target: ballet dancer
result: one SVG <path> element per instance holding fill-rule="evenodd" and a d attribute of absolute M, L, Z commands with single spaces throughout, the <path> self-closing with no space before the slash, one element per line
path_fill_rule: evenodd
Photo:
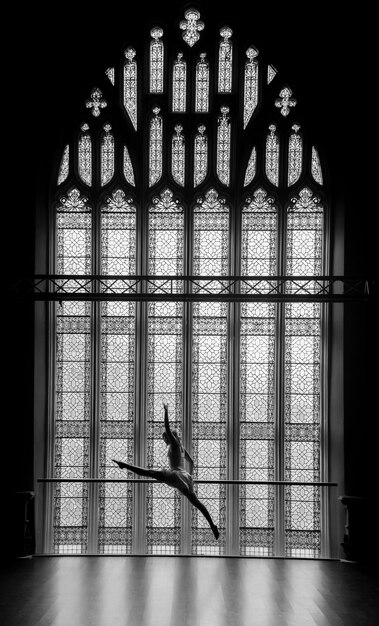
<path fill-rule="evenodd" d="M 127 469 L 138 475 L 154 479 L 176 489 L 189 500 L 189 502 L 199 510 L 207 520 L 216 539 L 219 537 L 219 531 L 216 524 L 215 525 L 209 512 L 205 506 L 198 498 L 194 490 L 192 474 L 193 472 L 193 460 L 185 448 L 181 444 L 177 431 L 170 429 L 168 414 L 168 405 L 164 403 L 164 422 L 165 428 L 162 437 L 168 447 L 167 453 L 169 464 L 169 468 L 165 469 L 147 469 L 112 459 L 121 469 Z M 186 471 L 184 465 L 184 459 L 187 460 L 190 466 L 190 472 Z"/>

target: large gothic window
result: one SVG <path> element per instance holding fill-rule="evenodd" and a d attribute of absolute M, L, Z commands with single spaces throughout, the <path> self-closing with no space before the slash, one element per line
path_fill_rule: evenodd
<path fill-rule="evenodd" d="M 328 513 L 326 492 L 314 484 L 326 480 L 327 432 L 325 365 L 327 343 L 324 304 L 312 300 L 317 278 L 326 273 L 326 240 L 327 208 L 322 164 L 302 107 L 279 68 L 273 67 L 251 40 L 244 50 L 235 45 L 239 35 L 226 22 L 215 37 L 206 34 L 210 26 L 196 10 L 189 10 L 183 15 L 173 15 L 173 24 L 149 28 L 140 47 L 125 42 L 118 64 L 99 76 L 81 107 L 81 121 L 63 145 L 51 203 L 54 220 L 54 273 L 68 297 L 52 306 L 51 320 L 52 386 L 48 475 L 60 479 L 46 493 L 45 551 L 60 554 L 171 554 L 327 557 Z M 196 490 L 221 530 L 216 541 L 202 516 L 174 491 L 154 482 L 123 482 L 128 476 L 112 463 L 113 458 L 152 468 L 165 463 L 162 402 L 169 404 L 169 413 L 195 463 Z M 88 297 L 77 297 L 79 280 Z"/>

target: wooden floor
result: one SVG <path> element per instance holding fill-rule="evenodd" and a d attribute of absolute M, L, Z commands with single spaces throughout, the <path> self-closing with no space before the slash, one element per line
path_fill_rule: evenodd
<path fill-rule="evenodd" d="M 251 626 L 304 626 L 311 625 L 334 626 L 379 626 L 379 570 L 348 562 L 274 559 L 202 557 L 73 557 L 38 557 L 17 559 L 1 567 L 0 580 L 1 584 L 0 625 L 5 626 Z"/>

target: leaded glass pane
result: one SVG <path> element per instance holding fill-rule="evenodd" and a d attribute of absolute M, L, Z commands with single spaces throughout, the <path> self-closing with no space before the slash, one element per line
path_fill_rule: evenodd
<path fill-rule="evenodd" d="M 186 112 L 186 92 L 187 70 L 186 62 L 183 58 L 183 54 L 179 52 L 173 65 L 172 86 L 172 112 Z"/>
<path fill-rule="evenodd" d="M 269 128 L 270 132 L 267 136 L 266 143 L 266 150 L 265 167 L 266 175 L 269 181 L 276 186 L 280 185 L 279 184 L 279 138 L 276 132 L 276 125 L 270 125 Z"/>
<path fill-rule="evenodd" d="M 164 44 L 160 39 L 163 35 L 163 30 L 158 27 L 152 29 L 150 33 L 153 39 L 150 43 L 150 93 L 163 93 L 164 83 Z"/>
<path fill-rule="evenodd" d="M 243 126 L 245 129 L 258 103 L 258 62 L 256 59 L 258 52 L 254 47 L 250 47 L 246 52 L 248 59 L 245 63 L 244 74 L 244 103 Z"/>
<path fill-rule="evenodd" d="M 219 31 L 222 38 L 219 45 L 219 56 L 218 79 L 218 93 L 231 93 L 232 89 L 232 72 L 233 50 L 232 42 L 229 41 L 233 33 L 231 29 L 226 26 Z"/>
<path fill-rule="evenodd" d="M 162 162 L 163 122 L 159 107 L 155 107 L 153 110 L 154 116 L 150 121 L 149 152 L 149 186 L 156 184 L 162 176 Z"/>
<path fill-rule="evenodd" d="M 137 63 L 134 59 L 136 53 L 133 48 L 129 47 L 125 52 L 126 61 L 124 64 L 124 72 L 123 79 L 124 83 L 123 96 L 123 103 L 135 130 L 137 130 Z"/>
<path fill-rule="evenodd" d="M 113 86 L 115 83 L 115 72 L 114 67 L 111 67 L 107 69 L 105 73 L 112 84 Z"/>
<path fill-rule="evenodd" d="M 205 135 L 206 127 L 202 125 L 198 127 L 198 132 L 195 136 L 194 145 L 194 185 L 195 187 L 201 184 L 205 179 L 207 175 L 208 169 L 208 139 L 206 133 Z"/>
<path fill-rule="evenodd" d="M 321 367 L 321 305 L 317 303 L 286 303 L 284 388 L 285 392 L 285 479 L 293 481 L 320 481 Z M 322 274 L 323 258 L 323 209 L 318 200 L 306 186 L 293 201 L 287 217 L 287 274 L 292 275 L 302 275 L 309 276 Z M 320 532 L 320 489 L 316 487 L 299 486 L 289 487 L 285 488 L 285 530 L 286 556 L 298 556 L 316 558 L 320 556 L 321 541 Z M 308 290 L 313 286 L 309 283 Z"/>
<path fill-rule="evenodd" d="M 200 37 L 199 33 L 204 29 L 204 23 L 200 19 L 200 14 L 197 10 L 190 9 L 185 12 L 185 18 L 187 19 L 181 21 L 179 26 L 181 30 L 183 30 L 182 36 L 184 41 L 191 47 L 198 41 Z"/>
<path fill-rule="evenodd" d="M 79 176 L 83 182 L 89 186 L 93 185 L 92 184 L 92 142 L 90 134 L 88 133 L 89 127 L 87 124 L 83 124 L 81 128 L 82 133 L 79 137 L 78 142 L 78 172 Z"/>
<path fill-rule="evenodd" d="M 255 176 L 256 172 L 256 168 L 257 156 L 256 149 L 257 148 L 253 147 L 251 152 L 246 170 L 245 174 L 244 185 L 245 186 L 249 185 L 253 180 Z"/>
<path fill-rule="evenodd" d="M 54 477 L 66 479 L 88 478 L 89 466 L 89 433 L 91 406 L 91 321 L 89 304 L 82 302 L 63 302 L 56 310 L 55 432 Z M 57 233 L 56 252 L 56 266 L 58 274 L 88 274 L 91 269 L 91 210 L 86 200 L 77 189 L 73 189 L 66 196 L 61 198 L 56 213 L 56 229 Z M 54 485 L 53 508 L 53 551 L 60 554 L 76 554 L 88 552 L 88 485 L 84 483 L 58 483 Z M 70 285 L 65 281 L 65 288 L 69 289 Z"/>
<path fill-rule="evenodd" d="M 193 235 L 193 274 L 201 276 L 220 275 L 227 275 L 229 264 L 229 210 L 224 201 L 213 188 L 206 192 L 204 197 L 199 198 L 194 210 L 193 225 L 194 230 Z"/>
<path fill-rule="evenodd" d="M 229 112 L 229 108 L 224 105 L 221 109 L 221 114 L 218 118 L 217 139 L 217 174 L 220 181 L 224 184 L 228 186 L 230 181 L 230 161 L 231 139 L 231 128 Z"/>
<path fill-rule="evenodd" d="M 130 185 L 135 186 L 135 183 L 134 172 L 132 163 L 128 149 L 125 145 L 124 147 L 123 154 L 123 170 L 124 176 L 126 180 Z"/>
<path fill-rule="evenodd" d="M 296 99 L 292 98 L 292 89 L 286 87 L 281 90 L 279 94 L 279 98 L 275 102 L 275 106 L 279 108 L 282 115 L 285 117 L 289 114 L 290 108 L 295 106 L 297 103 Z"/>
<path fill-rule="evenodd" d="M 63 152 L 60 164 L 58 175 L 57 184 L 59 185 L 61 184 L 67 179 L 69 171 L 69 145 L 66 145 Z"/>
<path fill-rule="evenodd" d="M 119 469 L 114 470 L 113 458 L 133 462 L 134 456 L 133 440 L 135 383 L 135 302 L 101 302 L 100 421 L 100 436 L 99 477 L 106 479 L 125 476 Z M 136 264 L 136 211 L 130 199 L 126 199 L 123 190 L 116 190 L 107 198 L 101 209 L 101 275 L 126 275 L 135 274 Z M 104 483 L 99 485 L 99 530 L 98 549 L 100 554 L 131 554 L 132 541 L 133 484 Z M 117 281 L 112 281 L 112 288 L 117 290 Z"/>
<path fill-rule="evenodd" d="M 100 159 L 101 163 L 101 185 L 103 186 L 110 182 L 113 177 L 115 164 L 114 162 L 115 156 L 114 158 L 115 143 L 113 135 L 111 132 L 111 127 L 108 123 L 103 127 L 105 132 L 102 136 L 101 141 L 101 155 Z"/>
<path fill-rule="evenodd" d="M 209 64 L 206 58 L 206 53 L 200 53 L 200 59 L 196 65 L 196 84 L 195 107 L 195 112 L 208 112 L 209 108 Z"/>
<path fill-rule="evenodd" d="M 318 152 L 316 148 L 312 145 L 312 158 L 311 169 L 312 175 L 315 181 L 321 185 L 323 184 L 323 180 L 322 171 L 321 165 Z"/>
<path fill-rule="evenodd" d="M 253 303 L 243 302 L 241 306 L 240 329 L 240 478 L 247 480 L 274 480 L 275 424 L 274 406 L 275 402 L 275 361 L 276 307 L 275 303 Z M 277 274 L 277 238 L 278 216 L 273 198 L 267 197 L 267 192 L 260 188 L 255 191 L 253 198 L 248 197 L 242 211 L 241 234 L 241 275 L 267 276 Z M 240 554 L 248 556 L 274 556 L 274 533 L 275 529 L 274 504 L 275 491 L 272 485 L 241 485 L 240 490 Z"/>
<path fill-rule="evenodd" d="M 185 178 L 185 140 L 183 135 L 181 134 L 183 129 L 182 125 L 175 125 L 175 133 L 172 138 L 172 175 L 175 182 L 181 186 L 184 186 Z"/>
<path fill-rule="evenodd" d="M 158 467 L 167 466 L 166 445 L 162 439 L 163 425 L 163 402 L 168 403 L 171 427 L 182 431 L 182 403 L 183 349 L 182 345 L 183 323 L 183 304 L 179 302 L 164 302 L 148 304 L 148 330 L 147 385 L 148 400 L 147 415 L 147 463 L 149 467 Z M 159 197 L 154 197 L 153 202 L 149 209 L 149 263 L 148 270 L 150 275 L 174 275 L 183 273 L 183 246 L 184 210 L 169 189 L 165 189 Z M 176 554 L 180 553 L 181 537 L 181 499 L 177 492 L 164 485 L 151 484 L 147 485 L 146 510 L 147 527 L 146 532 L 147 554 Z"/>
<path fill-rule="evenodd" d="M 277 73 L 277 70 L 272 65 L 268 65 L 267 72 L 267 84 L 271 83 L 271 82 Z"/>
<path fill-rule="evenodd" d="M 300 177 L 302 170 L 302 166 L 303 144 L 302 137 L 298 133 L 300 126 L 296 124 L 292 125 L 293 134 L 292 132 L 289 139 L 288 158 L 288 186 L 290 186 L 297 182 Z"/>

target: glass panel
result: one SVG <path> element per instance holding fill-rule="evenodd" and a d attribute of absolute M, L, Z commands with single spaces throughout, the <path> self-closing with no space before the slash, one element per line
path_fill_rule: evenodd
<path fill-rule="evenodd" d="M 301 127 L 295 124 L 292 126 L 293 134 L 292 132 L 289 139 L 288 158 L 288 186 L 290 186 L 297 182 L 300 177 L 302 170 L 303 143 L 301 135 L 297 134 Z"/>
<path fill-rule="evenodd" d="M 285 480 L 296 481 L 320 481 L 320 471 L 321 367 L 321 309 L 319 303 L 286 303 L 285 347 Z M 319 276 L 322 272 L 323 222 L 323 210 L 317 197 L 313 197 L 312 192 L 307 188 L 303 188 L 289 210 L 287 220 L 287 275 Z M 285 530 L 286 556 L 299 556 L 313 558 L 320 557 L 321 542 L 320 531 L 320 491 L 319 487 L 295 486 L 285 488 Z M 311 290 L 311 284 L 306 287 Z"/>
<path fill-rule="evenodd" d="M 277 73 L 277 70 L 272 65 L 268 65 L 267 72 L 267 84 L 271 83 L 271 82 Z"/>
<path fill-rule="evenodd" d="M 69 145 L 66 145 L 63 152 L 60 164 L 57 182 L 58 185 L 62 184 L 67 178 L 68 177 L 69 169 Z"/>
<path fill-rule="evenodd" d="M 195 137 L 194 154 L 194 185 L 195 187 L 201 184 L 205 179 L 207 175 L 208 167 L 208 139 L 206 133 L 205 135 L 206 127 L 202 125 L 198 127 L 198 132 Z"/>
<path fill-rule="evenodd" d="M 105 132 L 101 138 L 101 185 L 103 186 L 110 182 L 113 177 L 114 173 L 115 161 L 114 152 L 115 148 L 114 144 L 115 144 L 113 135 L 111 132 L 111 126 L 107 123 L 103 128 Z"/>
<path fill-rule="evenodd" d="M 79 302 L 64 302 L 56 308 L 56 367 L 55 390 L 55 439 L 54 478 L 88 479 L 89 471 L 89 430 L 91 407 L 91 381 L 90 368 L 91 346 L 91 320 L 89 303 Z M 81 197 L 78 190 L 74 189 L 61 199 L 57 208 L 56 219 L 57 243 L 56 273 L 61 274 L 89 274 L 91 270 L 91 210 L 85 198 Z M 88 548 L 87 526 L 88 522 L 88 485 L 84 483 L 57 483 L 54 487 L 53 510 L 53 552 L 61 554 L 86 553 Z M 69 283 L 65 282 L 65 288 L 70 289 Z"/>
<path fill-rule="evenodd" d="M 233 51 L 232 42 L 228 40 L 232 37 L 233 32 L 228 26 L 221 28 L 220 33 L 222 39 L 219 46 L 219 57 L 218 80 L 218 89 L 219 93 L 231 93 L 232 89 L 232 71 Z"/>
<path fill-rule="evenodd" d="M 206 53 L 200 53 L 200 59 L 196 65 L 196 85 L 195 108 L 195 112 L 208 112 L 209 108 L 209 64 L 206 58 Z"/>
<path fill-rule="evenodd" d="M 184 41 L 191 47 L 201 38 L 199 34 L 204 28 L 204 23 L 200 19 L 200 14 L 197 10 L 190 9 L 185 12 L 185 18 L 187 19 L 181 21 L 179 26 L 181 30 L 183 30 L 182 36 Z"/>
<path fill-rule="evenodd" d="M 224 184 L 228 186 L 230 181 L 230 161 L 231 139 L 231 128 L 229 112 L 229 108 L 225 106 L 221 108 L 221 114 L 218 118 L 217 139 L 217 174 L 220 181 Z"/>
<path fill-rule="evenodd" d="M 164 85 L 164 44 L 160 39 L 163 35 L 163 30 L 158 27 L 151 29 L 150 33 L 153 39 L 150 43 L 150 93 L 163 93 Z"/>
<path fill-rule="evenodd" d="M 275 368 L 276 307 L 275 303 L 254 303 L 242 302 L 241 306 L 240 359 L 240 478 L 247 480 L 274 480 L 275 420 L 274 414 L 275 388 L 274 382 Z M 260 188 L 255 191 L 253 198 L 248 197 L 242 211 L 241 250 L 241 275 L 269 276 L 277 273 L 277 250 L 278 216 L 273 198 L 267 197 L 266 191 Z M 240 554 L 248 556 L 274 556 L 274 533 L 275 529 L 274 508 L 275 491 L 273 486 L 265 485 L 241 485 L 240 490 Z"/>
<path fill-rule="evenodd" d="M 133 463 L 134 456 L 133 435 L 134 422 L 135 370 L 135 303 L 129 301 L 101 302 L 100 421 L 100 434 L 99 477 L 104 479 L 125 477 L 125 472 L 116 468 L 111 459 L 117 459 Z M 136 210 L 130 199 L 126 201 L 124 192 L 116 189 L 101 207 L 101 275 L 134 275 L 136 270 Z M 133 484 L 104 483 L 99 485 L 99 524 L 98 549 L 100 554 L 131 554 L 132 544 Z M 117 290 L 117 282 L 112 282 L 112 288 Z"/>
<path fill-rule="evenodd" d="M 115 83 L 115 72 L 114 67 L 111 67 L 107 69 L 105 73 L 112 84 L 113 86 Z"/>
<path fill-rule="evenodd" d="M 183 328 L 183 304 L 179 302 L 148 303 L 148 349 L 147 382 L 148 404 L 147 427 L 147 467 L 158 467 L 167 466 L 166 446 L 162 438 L 163 426 L 163 401 L 169 405 L 170 425 L 178 430 L 181 437 L 182 424 Z M 169 189 L 165 189 L 159 197 L 155 197 L 149 211 L 149 275 L 174 275 L 183 273 L 183 243 L 184 211 Z M 181 545 L 181 498 L 178 492 L 166 486 L 154 483 L 147 485 L 146 506 L 146 538 L 148 554 L 179 554 Z"/>
<path fill-rule="evenodd" d="M 160 179 L 162 175 L 162 152 L 163 130 L 163 121 L 161 115 L 159 115 L 160 111 L 160 107 L 155 107 L 153 110 L 154 116 L 150 121 L 149 153 L 149 186 L 156 184 Z"/>
<path fill-rule="evenodd" d="M 245 129 L 258 103 L 258 62 L 256 59 L 258 52 L 254 47 L 250 47 L 246 52 L 248 59 L 245 63 L 244 76 L 244 103 L 243 126 Z"/>
<path fill-rule="evenodd" d="M 270 125 L 269 127 L 270 133 L 267 137 L 266 142 L 266 157 L 265 161 L 266 175 L 269 181 L 276 186 L 280 185 L 279 184 L 279 138 L 276 132 L 276 125 Z"/>
<path fill-rule="evenodd" d="M 187 69 L 186 63 L 183 59 L 183 54 L 179 52 L 173 66 L 172 91 L 172 112 L 186 112 L 186 91 Z"/>
<path fill-rule="evenodd" d="M 123 170 L 124 176 L 126 180 L 130 185 L 135 186 L 135 181 L 133 167 L 129 153 L 129 152 L 126 146 L 124 146 L 123 155 Z"/>
<path fill-rule="evenodd" d="M 253 180 L 255 176 L 256 172 L 256 168 L 257 156 L 256 149 L 257 148 L 253 147 L 250 155 L 248 164 L 246 170 L 244 182 L 244 186 L 246 186 L 250 184 Z"/>
<path fill-rule="evenodd" d="M 185 178 L 185 140 L 183 135 L 181 134 L 183 129 L 182 125 L 176 125 L 175 128 L 176 134 L 173 135 L 172 142 L 172 175 L 175 182 L 181 186 L 184 186 Z"/>
<path fill-rule="evenodd" d="M 125 52 L 126 61 L 124 64 L 124 78 L 123 103 L 135 130 L 137 130 L 137 63 L 134 59 L 136 53 L 133 48 L 129 47 Z"/>
<path fill-rule="evenodd" d="M 92 141 L 90 136 L 88 132 L 89 127 L 86 123 L 81 126 L 82 133 L 79 137 L 78 144 L 78 172 L 79 176 L 83 182 L 89 186 L 91 186 L 92 182 Z"/>
<path fill-rule="evenodd" d="M 313 146 L 312 149 L 312 160 L 311 167 L 312 175 L 315 181 L 321 185 L 323 184 L 323 180 L 322 171 L 321 165 L 317 149 Z"/>

